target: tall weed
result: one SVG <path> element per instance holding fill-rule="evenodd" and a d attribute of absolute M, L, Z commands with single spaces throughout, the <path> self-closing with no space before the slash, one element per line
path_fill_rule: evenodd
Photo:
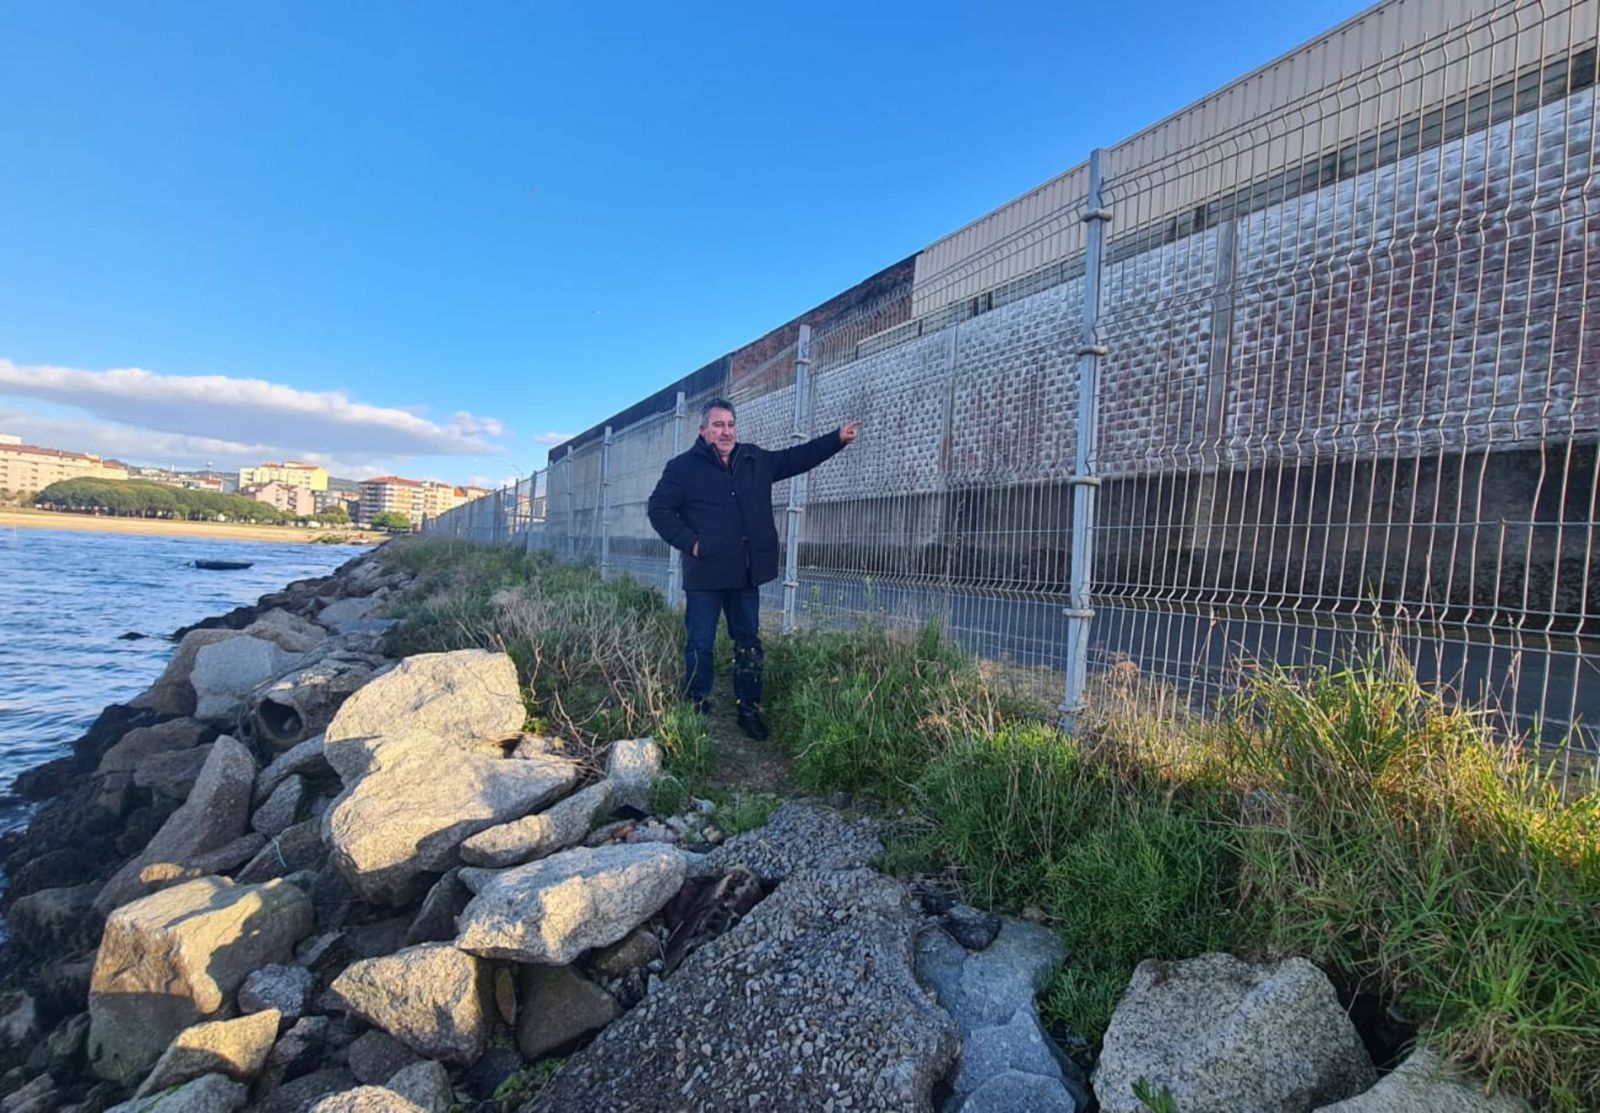
<path fill-rule="evenodd" d="M 1238 824 L 1241 910 L 1249 919 L 1247 934 L 1264 951 L 1305 954 L 1396 1001 L 1430 1032 L 1434 1043 L 1486 1076 L 1559 1111 L 1600 1108 L 1600 878 L 1600 796 L 1559 784 L 1550 771 L 1495 737 L 1481 717 L 1455 710 L 1417 683 L 1401 660 L 1374 660 L 1343 672 L 1294 676 L 1279 670 L 1264 671 L 1226 716 L 1231 757 L 1241 777 L 1256 785 Z"/>
<path fill-rule="evenodd" d="M 984 682 L 970 660 L 931 624 L 909 640 L 872 624 L 847 631 L 800 632 L 773 644 L 768 653 L 768 706 L 794 753 L 796 782 L 809 790 L 864 789 L 890 800 L 906 798 L 929 760 L 957 739 L 994 730 L 1009 714 L 1007 700 Z"/>
<path fill-rule="evenodd" d="M 1233 912 L 1233 863 L 1230 835 L 1214 802 L 1197 796 L 1179 804 L 1158 782 L 1131 780 L 1052 727 L 1012 724 L 990 736 L 965 739 L 930 764 L 918 782 L 919 802 L 938 830 L 935 842 L 960 866 L 969 898 L 984 904 L 1015 909 L 1031 906 L 1047 917 L 1074 955 L 1051 989 L 1046 1003 L 1053 1016 L 1086 1037 L 1099 1038 L 1137 963 L 1146 958 L 1178 958 L 1232 946 L 1239 926 Z"/>
<path fill-rule="evenodd" d="M 577 742 L 593 744 L 656 731 L 675 704 L 681 669 L 679 622 L 658 593 L 624 577 L 604 582 L 593 568 L 561 565 L 544 554 L 523 554 L 514 550 L 421 540 L 399 548 L 385 558 L 417 571 L 419 579 L 389 611 L 405 621 L 391 633 L 387 649 L 397 655 L 475 647 L 506 651 L 518 665 L 533 728 L 554 731 Z"/>

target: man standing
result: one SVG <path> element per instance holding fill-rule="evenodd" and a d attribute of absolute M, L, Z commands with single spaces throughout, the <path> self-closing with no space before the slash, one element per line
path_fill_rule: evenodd
<path fill-rule="evenodd" d="M 859 423 L 854 421 L 803 444 L 776 452 L 736 442 L 734 405 L 720 397 L 705 404 L 696 444 L 668 462 L 647 504 L 651 527 L 669 544 L 684 554 L 683 578 L 686 601 L 685 697 L 703 712 L 708 708 L 713 676 L 713 652 L 719 617 L 724 614 L 735 649 L 734 683 L 740 728 L 750 737 L 761 741 L 769 735 L 760 714 L 764 656 L 759 634 L 759 585 L 777 578 L 778 544 L 772 509 L 771 485 L 815 468 L 857 438 Z"/>

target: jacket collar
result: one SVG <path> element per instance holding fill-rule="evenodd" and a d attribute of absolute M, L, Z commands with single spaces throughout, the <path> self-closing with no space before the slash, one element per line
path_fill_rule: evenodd
<path fill-rule="evenodd" d="M 692 451 L 702 456 L 720 468 L 724 467 L 723 462 L 713 446 L 702 437 L 697 434 L 695 444 Z M 739 459 L 742 443 L 736 442 L 730 456 L 727 467 L 731 468 Z"/>

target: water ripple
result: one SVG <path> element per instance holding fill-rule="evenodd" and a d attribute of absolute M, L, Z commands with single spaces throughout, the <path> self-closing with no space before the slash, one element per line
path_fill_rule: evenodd
<path fill-rule="evenodd" d="M 0 537 L 0 781 L 0 795 L 8 791 L 18 772 L 62 755 L 107 704 L 131 698 L 158 676 L 174 648 L 165 636 L 177 628 L 245 604 L 296 579 L 325 574 L 360 551 L 350 547 L 18 529 Z M 253 568 L 235 572 L 210 572 L 191 567 L 195 558 L 255 561 Z M 0 832 L 19 822 L 21 811 L 0 805 Z M 129 630 L 146 635 L 143 640 L 118 640 Z"/>

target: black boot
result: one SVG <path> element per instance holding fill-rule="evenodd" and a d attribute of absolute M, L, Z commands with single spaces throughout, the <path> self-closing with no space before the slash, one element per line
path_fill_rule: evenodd
<path fill-rule="evenodd" d="M 744 703 L 740 703 L 738 708 L 737 717 L 738 726 L 748 737 L 756 741 L 766 741 L 769 737 L 769 732 L 757 705 Z"/>

